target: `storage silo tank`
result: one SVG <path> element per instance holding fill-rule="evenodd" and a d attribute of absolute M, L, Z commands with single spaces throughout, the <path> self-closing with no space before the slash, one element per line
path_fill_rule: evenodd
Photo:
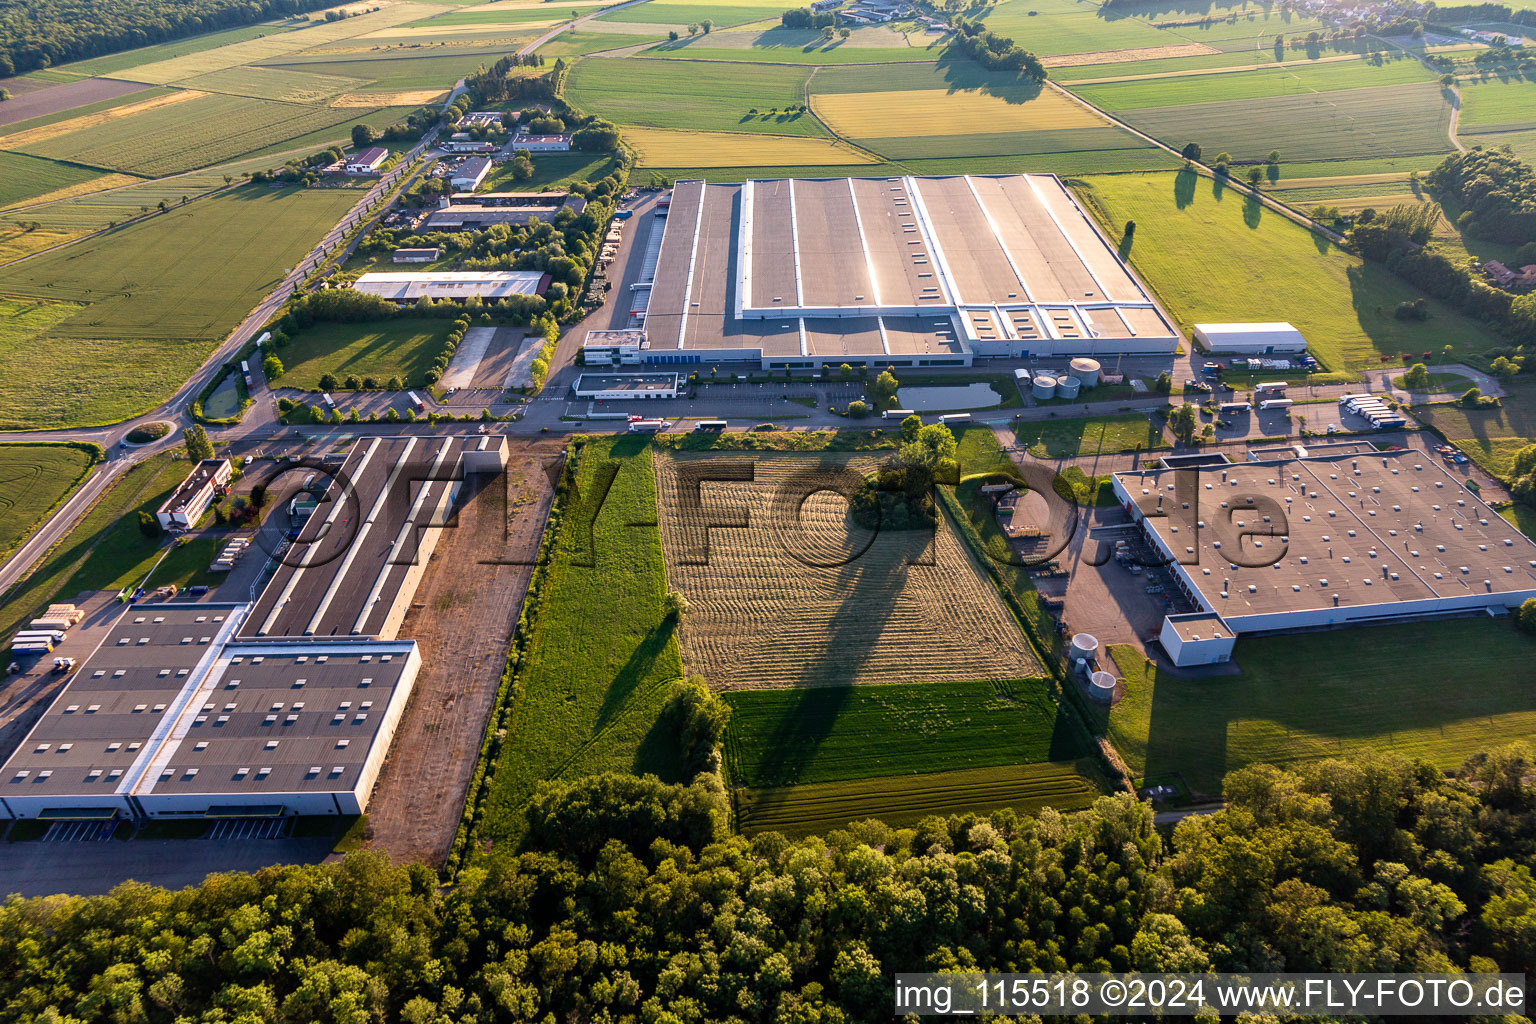
<path fill-rule="evenodd" d="M 1096 360 L 1085 357 L 1074 358 L 1070 363 L 1070 375 L 1077 380 L 1082 388 L 1089 389 L 1094 387 L 1100 382 L 1101 364 Z"/>
<path fill-rule="evenodd" d="M 1073 636 L 1071 643 L 1070 658 L 1074 663 L 1079 660 L 1092 661 L 1097 655 L 1099 648 L 1099 642 L 1093 635 L 1083 632 L 1079 632 Z"/>
<path fill-rule="evenodd" d="M 1097 671 L 1090 677 L 1090 696 L 1094 701 L 1107 704 L 1113 702 L 1117 682 L 1116 678 L 1112 673 L 1105 671 Z"/>
<path fill-rule="evenodd" d="M 1051 376 L 1042 374 L 1034 377 L 1032 384 L 1032 395 L 1037 400 L 1049 400 L 1056 396 L 1057 379 Z"/>
<path fill-rule="evenodd" d="M 1077 378 L 1070 376 L 1064 376 L 1058 380 L 1056 392 L 1058 398 L 1071 399 L 1077 398 L 1080 392 L 1081 384 Z"/>

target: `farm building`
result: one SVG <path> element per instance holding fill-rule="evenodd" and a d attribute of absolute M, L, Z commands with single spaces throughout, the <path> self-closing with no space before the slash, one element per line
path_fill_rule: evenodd
<path fill-rule="evenodd" d="M 232 464 L 226 459 L 206 459 L 198 462 L 186 478 L 157 511 L 157 518 L 162 529 L 188 529 L 195 525 L 210 506 L 216 496 L 222 494 L 232 477 Z"/>
<path fill-rule="evenodd" d="M 968 366 L 977 357 L 1172 353 L 1179 339 L 1170 321 L 1056 177 L 1048 175 L 750 181 L 744 184 L 678 183 L 658 215 L 665 218 L 653 274 L 634 290 L 635 327 L 645 332 L 633 352 L 644 365 L 750 362 L 764 369 L 810 369 L 827 365 Z M 589 364 L 613 346 L 600 335 L 586 353 Z"/>
<path fill-rule="evenodd" d="M 1139 526 L 1149 546 L 1168 563 L 1181 590 L 1202 613 L 1219 616 L 1232 636 L 1472 612 L 1501 613 L 1536 595 L 1536 546 L 1424 451 L 1409 449 L 1335 454 L 1291 452 L 1272 459 L 1193 469 L 1161 469 L 1113 474 L 1113 492 Z"/>
<path fill-rule="evenodd" d="M 369 147 L 349 158 L 346 163 L 346 173 L 354 175 L 371 174 L 377 172 L 390 155 L 388 149 L 381 147 Z"/>
<path fill-rule="evenodd" d="M 441 207 L 428 213 L 423 221 L 423 230 L 477 230 L 497 224 L 522 225 L 535 218 L 548 222 L 564 208 L 578 215 L 586 208 L 586 200 L 582 197 L 563 192 L 529 193 L 489 192 L 485 193 L 456 193 Z"/>
<path fill-rule="evenodd" d="M 445 299 L 464 299 L 475 296 L 488 301 L 518 295 L 543 295 L 550 281 L 549 275 L 536 271 L 440 271 L 436 272 L 372 272 L 363 274 L 350 286 L 356 290 L 379 296 L 401 304 L 413 303 L 422 298 Z"/>
<path fill-rule="evenodd" d="M 526 134 L 519 134 L 511 141 L 511 146 L 514 151 L 524 149 L 530 152 L 562 152 L 571 150 L 572 135 L 567 134 L 540 135 Z"/>
<path fill-rule="evenodd" d="M 86 819 L 357 814 L 364 812 L 422 662 L 417 644 L 396 635 L 467 473 L 504 470 L 507 444 L 501 437 L 378 437 L 359 441 L 338 473 L 350 486 L 331 489 L 302 528 L 299 538 L 254 603 L 162 603 L 128 606 L 74 673 L 1 770 L 0 814 L 16 818 Z M 343 518 L 359 526 L 336 530 Z"/>
<path fill-rule="evenodd" d="M 591 399 L 618 399 L 622 400 L 668 398 L 676 398 L 678 390 L 678 376 L 674 373 L 638 373 L 634 374 L 583 374 L 578 377 L 573 389 L 577 397 Z"/>
<path fill-rule="evenodd" d="M 428 263 L 433 262 L 439 258 L 440 250 L 434 246 L 424 248 L 400 248 L 393 251 L 392 262 L 397 263 Z"/>
<path fill-rule="evenodd" d="M 455 190 L 468 191 L 477 188 L 488 174 L 492 167 L 492 160 L 487 157 L 473 157 L 463 162 L 462 166 L 451 175 L 450 182 Z"/>
<path fill-rule="evenodd" d="M 1195 343 L 1210 354 L 1262 355 L 1284 355 L 1305 353 L 1307 346 L 1306 340 L 1292 324 L 1282 323 L 1267 323 L 1195 324 L 1193 335 Z"/>

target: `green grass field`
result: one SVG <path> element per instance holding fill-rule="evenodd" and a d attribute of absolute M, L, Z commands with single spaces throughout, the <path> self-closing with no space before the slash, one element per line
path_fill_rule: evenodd
<path fill-rule="evenodd" d="M 482 188 L 486 191 L 532 191 L 554 186 L 563 186 L 575 181 L 598 181 L 612 169 L 613 161 L 609 155 L 583 152 L 556 153 L 533 153 L 534 177 L 524 181 L 517 181 L 513 176 L 511 162 L 496 166 L 487 177 Z"/>
<path fill-rule="evenodd" d="M 289 344 L 276 352 L 286 369 L 277 386 L 318 390 L 320 377 L 328 371 L 343 379 L 350 375 L 378 377 L 381 382 L 398 375 L 408 388 L 426 387 L 425 375 L 444 348 L 453 323 L 445 319 L 395 319 L 374 323 L 316 323 L 293 337 Z"/>
<path fill-rule="evenodd" d="M 1170 45 L 1184 41 L 1160 30 L 1140 17 L 1102 17 L 1096 4 L 1082 4 L 1067 0 L 1005 0 L 997 5 L 978 12 L 984 25 L 991 30 L 1013 38 L 1020 45 L 1036 54 L 1044 56 Z"/>
<path fill-rule="evenodd" d="M 1463 133 L 1496 132 L 1523 129 L 1536 129 L 1536 82 L 1522 79 L 1503 79 L 1491 77 L 1487 79 L 1467 79 L 1459 82 L 1462 105 L 1459 127 Z"/>
<path fill-rule="evenodd" d="M 903 35 L 885 28 L 854 29 L 849 39 L 826 40 L 818 30 L 785 28 L 777 25 L 765 30 L 716 31 L 662 43 L 642 52 L 643 56 L 659 58 L 800 63 L 821 65 L 886 63 L 919 60 L 936 60 L 943 52 L 944 44 L 935 37 L 914 37 L 911 43 Z"/>
<path fill-rule="evenodd" d="M 757 131 L 771 134 L 824 136 L 828 133 L 810 113 L 785 113 L 785 108 L 805 101 L 805 85 L 810 68 L 720 63 L 690 63 L 637 59 L 587 58 L 570 71 L 565 97 L 575 106 L 618 123 L 663 128 L 728 131 Z M 778 114 L 767 113 L 777 107 Z"/>
<path fill-rule="evenodd" d="M 738 829 L 749 835 L 772 830 L 793 837 L 824 833 L 852 822 L 873 818 L 895 827 L 913 826 L 925 816 L 972 812 L 980 814 L 1007 807 L 1029 815 L 1047 806 L 1066 811 L 1086 808 L 1104 792 L 1095 763 L 1085 759 L 1077 762 L 1010 765 L 909 776 L 896 776 L 760 790 L 746 789 L 734 791 Z"/>
<path fill-rule="evenodd" d="M 32 155 L 149 176 L 167 175 L 212 164 L 345 123 L 365 112 L 255 99 L 242 96 L 210 94 L 148 110 L 37 141 L 21 143 L 14 148 Z"/>
<path fill-rule="evenodd" d="M 1450 768 L 1471 754 L 1529 737 L 1536 731 L 1536 696 L 1525 674 L 1509 669 L 1536 659 L 1536 640 L 1519 634 L 1507 621 L 1465 619 L 1425 624 L 1360 627 L 1337 632 L 1239 640 L 1234 656 L 1244 674 L 1201 680 L 1179 680 L 1149 669 L 1134 647 L 1111 647 L 1111 653 L 1127 686 L 1127 696 L 1107 714 L 1108 735 L 1132 769 L 1145 776 L 1179 773 L 1192 790 L 1217 795 L 1226 773 L 1252 763 L 1283 763 L 1380 749 Z M 1412 671 L 1391 671 L 1412 650 Z"/>
<path fill-rule="evenodd" d="M 1226 101 L 1284 96 L 1433 81 L 1435 77 L 1419 62 L 1405 58 L 1376 65 L 1363 60 L 1207 75 L 1175 77 L 1131 82 L 1075 86 L 1072 91 L 1100 107 L 1112 111 L 1210 102 L 1214 96 Z"/>
<path fill-rule="evenodd" d="M 1079 458 L 1103 454 L 1169 447 L 1159 424 L 1143 413 L 1079 419 L 1054 419 L 1039 421 L 1017 421 L 1013 426 L 1019 444 L 1026 446 L 1031 454 L 1041 458 Z"/>
<path fill-rule="evenodd" d="M 678 647 L 661 605 L 667 586 L 657 518 L 655 480 L 648 438 L 622 436 L 591 441 L 579 457 L 578 494 L 559 522 L 554 558 L 538 600 L 537 625 L 521 666 L 522 692 L 508 718 L 476 840 L 502 840 L 522 832 L 524 810 L 540 781 L 611 770 L 676 776 L 676 739 L 656 721 L 672 684 L 683 672 Z M 611 473 L 612 484 L 598 509 L 602 478 Z"/>
<path fill-rule="evenodd" d="M 1043 681 L 1023 680 L 997 683 L 971 682 L 879 685 L 733 691 L 722 695 L 732 710 L 725 748 L 732 782 L 754 788 L 786 786 L 1014 764 L 1072 760 L 1090 755 L 1083 737 L 1065 724 Z"/>
<path fill-rule="evenodd" d="M 63 66 L 60 70 L 92 76 L 109 76 L 132 68 L 218 48 L 226 45 L 279 34 L 290 30 L 299 25 L 271 23 L 239 27 L 81 61 Z"/>
<path fill-rule="evenodd" d="M 651 0 L 653 1 L 599 16 L 596 21 L 616 21 L 686 26 L 710 19 L 715 27 L 726 27 L 779 18 L 784 8 L 780 6 L 756 4 L 723 3 L 718 0 Z"/>
<path fill-rule="evenodd" d="M 384 55 L 370 59 L 354 53 L 340 54 L 316 54 L 311 58 L 285 57 L 265 63 L 263 67 L 288 71 L 302 71 L 337 77 L 366 79 L 372 82 L 371 91 L 442 89 L 445 93 L 457 79 L 483 65 L 488 66 L 496 61 L 495 51 L 470 50 L 448 54 L 401 56 L 398 51 L 386 51 Z"/>
<path fill-rule="evenodd" d="M 59 163 L 22 154 L 0 151 L 0 207 L 9 206 L 62 189 L 88 182 L 101 177 L 100 173 L 91 169 Z"/>
<path fill-rule="evenodd" d="M 1420 295 L 1383 266 L 1364 262 L 1310 232 L 1207 178 L 1186 172 L 1100 176 L 1073 180 L 1113 239 L 1129 218 L 1139 224 L 1129 260 L 1185 330 L 1195 323 L 1254 321 L 1280 308 L 1307 338 L 1314 353 L 1333 371 L 1380 367 L 1382 355 L 1395 362 L 1401 353 L 1437 350 L 1450 340 L 1462 359 L 1508 343 L 1481 325 L 1430 299 L 1432 315 L 1428 322 L 1399 321 L 1392 315 L 1396 305 Z"/>
<path fill-rule="evenodd" d="M 1439 432 L 1494 476 L 1508 476 L 1514 455 L 1522 448 L 1536 442 L 1536 386 L 1517 379 L 1506 386 L 1508 394 L 1501 407 L 1481 410 L 1466 409 L 1454 404 L 1415 405 L 1412 410 L 1415 417 Z"/>
<path fill-rule="evenodd" d="M 80 303 L 86 308 L 57 305 L 31 310 L 12 305 L 0 311 L 0 428 L 18 429 L 112 422 L 154 406 L 185 380 L 190 372 L 357 198 L 347 190 L 276 190 L 250 185 L 0 270 L 0 296 Z"/>
<path fill-rule="evenodd" d="M 1210 154 L 1225 150 L 1238 160 L 1262 160 L 1272 149 L 1299 160 L 1343 159 L 1369 153 L 1372 157 L 1445 153 L 1450 151 L 1449 128 L 1451 109 L 1440 86 L 1432 82 L 1372 88 L 1132 109 L 1121 114 L 1124 121 L 1176 148 L 1194 139 Z"/>
<path fill-rule="evenodd" d="M 72 493 L 95 463 L 95 459 L 83 449 L 63 444 L 0 444 L 0 561 L 6 557 L 29 536 L 48 514 Z"/>

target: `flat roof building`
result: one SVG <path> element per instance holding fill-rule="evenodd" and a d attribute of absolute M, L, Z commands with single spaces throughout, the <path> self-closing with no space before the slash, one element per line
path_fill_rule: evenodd
<path fill-rule="evenodd" d="M 1501 613 L 1536 595 L 1536 546 L 1423 451 L 1400 450 L 1287 457 L 1198 469 L 1161 469 L 1113 474 L 1115 496 L 1138 523 L 1150 547 L 1167 561 L 1179 587 L 1200 611 L 1218 616 L 1237 635 L 1480 611 Z"/>
<path fill-rule="evenodd" d="M 515 136 L 510 145 L 514 152 L 519 149 L 525 149 L 532 152 L 570 151 L 572 142 L 572 136 L 568 134 L 536 135 L 529 134 L 520 134 Z"/>
<path fill-rule="evenodd" d="M 1159 638 L 1161 644 L 1175 665 L 1182 667 L 1223 663 L 1230 660 L 1235 643 L 1235 635 L 1218 614 L 1204 612 L 1165 616 Z"/>
<path fill-rule="evenodd" d="M 440 250 L 435 247 L 424 247 L 420 248 L 397 248 L 392 255 L 392 263 L 421 263 L 434 262 L 439 258 Z"/>
<path fill-rule="evenodd" d="M 439 271 L 435 272 L 372 272 L 363 274 L 350 286 L 356 290 L 379 296 L 401 304 L 411 304 L 423 298 L 460 300 L 475 296 L 488 301 L 517 295 L 542 295 L 549 284 L 549 275 L 536 271 Z"/>
<path fill-rule="evenodd" d="M 1179 338 L 1171 323 L 1057 177 L 1046 175 L 751 181 L 738 185 L 680 181 L 671 194 L 644 310 L 640 362 L 653 365 L 749 361 L 770 369 L 849 364 L 876 366 L 965 366 L 978 357 L 1173 352 Z"/>
<path fill-rule="evenodd" d="M 579 376 L 573 388 L 578 397 L 592 399 L 648 399 L 676 397 L 678 390 L 678 374 L 671 373 L 596 374 L 587 373 Z"/>
<path fill-rule="evenodd" d="M 1210 354 L 1270 355 L 1303 354 L 1307 348 L 1307 342 L 1301 333 L 1290 323 L 1250 323 L 1194 324 L 1193 337 L 1197 345 Z"/>
<path fill-rule="evenodd" d="M 450 183 L 454 189 L 468 191 L 477 188 L 488 174 L 493 165 L 491 158 L 484 156 L 475 156 L 465 160 L 459 169 L 451 174 Z"/>
<path fill-rule="evenodd" d="M 253 604 L 147 603 L 128 606 L 71 675 L 62 690 L 0 769 L 0 813 L 12 817 L 53 819 L 263 816 L 364 813 L 421 664 L 416 643 L 394 638 L 466 473 L 502 471 L 507 458 L 504 436 L 461 437 L 378 437 L 358 442 L 291 548 L 276 554 L 280 566 Z"/>
<path fill-rule="evenodd" d="M 157 519 L 162 529 L 187 529 L 195 525 L 217 496 L 226 488 L 233 474 L 231 463 L 226 459 L 204 459 L 195 464 L 186 478 L 157 511 Z"/>

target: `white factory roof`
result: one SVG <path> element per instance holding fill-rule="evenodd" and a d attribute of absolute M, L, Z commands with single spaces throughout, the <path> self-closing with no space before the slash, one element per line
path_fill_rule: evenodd
<path fill-rule="evenodd" d="M 1196 324 L 1194 330 L 1210 338 L 1228 339 L 1261 336 L 1282 336 L 1300 341 L 1303 337 L 1298 329 L 1288 322 L 1260 322 L 1256 323 L 1230 323 Z"/>
<path fill-rule="evenodd" d="M 487 299 L 503 298 L 513 295 L 536 295 L 544 275 L 538 271 L 446 271 L 442 272 L 373 272 L 362 274 L 352 286 L 356 290 L 376 295 L 395 301 L 405 301 L 423 298 L 464 298 L 475 296 Z"/>

